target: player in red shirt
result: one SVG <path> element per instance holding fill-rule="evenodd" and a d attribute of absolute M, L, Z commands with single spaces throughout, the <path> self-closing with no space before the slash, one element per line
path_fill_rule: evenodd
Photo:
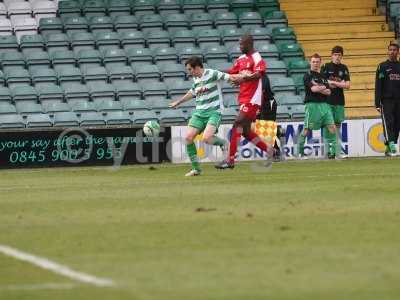
<path fill-rule="evenodd" d="M 268 153 L 268 148 L 266 144 L 255 132 L 251 130 L 251 124 L 255 119 L 260 109 L 262 98 L 262 78 L 266 69 L 266 65 L 259 52 L 254 49 L 253 43 L 253 39 L 251 35 L 243 35 L 239 41 L 241 50 L 243 54 L 235 61 L 233 67 L 227 72 L 230 74 L 242 74 L 233 82 L 240 85 L 238 100 L 240 107 L 239 113 L 233 125 L 230 141 L 229 156 L 223 161 L 215 166 L 218 169 L 223 169 L 234 168 L 234 160 L 241 134 L 259 148 Z"/>

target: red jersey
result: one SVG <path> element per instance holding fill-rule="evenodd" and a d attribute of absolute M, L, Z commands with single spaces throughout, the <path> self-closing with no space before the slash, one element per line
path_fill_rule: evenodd
<path fill-rule="evenodd" d="M 266 68 L 266 63 L 262 58 L 259 52 L 255 51 L 250 54 L 244 54 L 235 60 L 233 67 L 227 72 L 230 74 L 238 74 L 244 71 L 249 71 L 252 73 L 259 72 L 262 76 L 258 80 L 246 81 L 241 83 L 238 98 L 239 103 L 242 104 L 250 103 L 260 105 L 261 107 L 262 93 L 262 78 L 265 72 Z"/>

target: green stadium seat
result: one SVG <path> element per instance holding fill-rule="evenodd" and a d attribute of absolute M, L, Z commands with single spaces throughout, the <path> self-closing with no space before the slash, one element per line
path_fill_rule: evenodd
<path fill-rule="evenodd" d="M 281 27 L 277 28 L 273 28 L 272 31 L 272 38 L 276 44 L 278 41 L 279 43 L 283 42 L 285 43 L 292 42 L 296 42 L 296 36 L 294 32 L 293 28 L 289 27 Z"/>
<path fill-rule="evenodd" d="M 74 52 L 76 53 L 80 50 L 94 50 L 95 48 L 95 42 L 94 37 L 92 33 L 86 32 L 75 32 L 70 35 L 71 46 Z"/>
<path fill-rule="evenodd" d="M 146 99 L 145 101 L 150 108 L 152 110 L 156 112 L 156 113 L 160 113 L 163 110 L 169 110 L 169 105 L 171 102 L 171 100 L 170 99 L 158 98 L 154 98 L 152 99 Z"/>
<path fill-rule="evenodd" d="M 64 31 L 69 34 L 71 34 L 75 32 L 87 32 L 89 28 L 89 26 L 86 18 L 82 17 L 66 17 L 68 18 L 62 18 Z"/>
<path fill-rule="evenodd" d="M 108 74 L 105 68 L 103 67 L 90 67 L 88 68 L 84 68 L 83 72 L 83 76 L 85 81 L 85 83 L 99 84 L 99 85 L 108 83 Z"/>
<path fill-rule="evenodd" d="M 51 17 L 49 18 L 41 18 L 39 22 L 38 31 L 42 36 L 44 36 L 48 34 L 55 34 L 62 33 L 63 31 L 63 24 L 60 18 L 56 17 Z M 66 1 L 61 1 L 64 2 Z"/>
<path fill-rule="evenodd" d="M 280 105 L 286 105 L 299 104 L 303 104 L 303 100 L 300 96 L 296 95 L 291 95 L 285 94 L 287 95 L 277 95 L 275 98 L 279 106 Z"/>
<path fill-rule="evenodd" d="M 80 114 L 80 126 L 84 126 L 82 127 L 89 126 L 99 126 L 106 125 L 104 118 L 101 113 L 93 112 L 84 112 Z"/>
<path fill-rule="evenodd" d="M 87 16 L 86 17 L 100 16 L 105 16 L 106 14 L 106 6 L 105 2 L 102 1 L 104 0 L 85 0 L 82 5 L 82 9 L 83 15 Z"/>
<path fill-rule="evenodd" d="M 295 91 L 295 87 L 293 79 L 289 77 L 270 77 L 271 85 L 272 90 L 275 94 L 279 92 L 293 92 L 294 95 Z"/>
<path fill-rule="evenodd" d="M 214 63 L 212 66 L 212 68 L 226 73 L 231 67 L 232 69 L 233 64 L 229 62 L 217 62 L 219 63 Z"/>
<path fill-rule="evenodd" d="M 222 39 L 222 41 L 226 48 L 231 48 L 235 46 L 238 46 L 239 44 L 240 37 L 244 34 L 244 31 L 242 29 L 238 28 L 224 28 L 221 33 Z"/>
<path fill-rule="evenodd" d="M 236 109 L 240 106 L 238 104 L 236 95 L 228 94 L 223 96 L 223 101 L 224 107 L 229 107 L 235 109 Z"/>
<path fill-rule="evenodd" d="M 114 49 L 118 50 L 120 47 L 120 38 L 117 32 L 99 32 L 94 35 L 96 42 L 97 48 L 101 51 L 109 50 Z"/>
<path fill-rule="evenodd" d="M 261 55 L 264 59 L 278 59 L 280 55 L 278 51 L 278 48 L 273 44 L 271 44 L 267 42 L 260 42 L 258 41 L 254 43 L 257 50 Z"/>
<path fill-rule="evenodd" d="M 238 93 L 238 88 L 234 86 L 233 87 L 230 83 L 224 82 L 222 82 L 221 89 L 224 96 L 236 96 Z"/>
<path fill-rule="evenodd" d="M 131 8 L 130 1 L 126 0 L 109 0 L 108 3 L 107 9 L 109 16 L 114 17 L 121 16 L 130 15 L 131 11 Z"/>
<path fill-rule="evenodd" d="M 174 62 L 174 63 L 178 61 L 178 55 L 175 47 L 159 47 L 155 49 L 154 48 L 153 53 L 154 59 L 156 63 L 170 62 Z"/>
<path fill-rule="evenodd" d="M 155 112 L 153 111 L 146 111 L 142 110 L 140 111 L 134 112 L 131 118 L 132 118 L 133 123 L 138 125 L 142 125 L 146 123 L 148 121 L 154 120 L 155 121 L 159 121 L 157 116 Z"/>
<path fill-rule="evenodd" d="M 56 112 L 54 115 L 54 121 L 53 126 L 62 127 L 72 127 L 79 126 L 79 121 L 75 113 L 71 112 Z"/>
<path fill-rule="evenodd" d="M 236 110 L 234 108 L 230 107 L 229 108 L 225 108 L 221 111 L 222 113 L 222 121 L 224 122 L 233 123 L 235 121 L 238 114 Z"/>
<path fill-rule="evenodd" d="M 77 83 L 81 83 L 82 81 L 82 76 L 81 72 L 79 68 L 72 66 L 67 65 L 63 66 L 58 66 L 56 69 L 58 80 L 59 83 L 63 86 L 72 82 Z"/>
<path fill-rule="evenodd" d="M 36 89 L 38 94 L 39 102 L 44 106 L 48 105 L 50 103 L 62 103 L 64 99 L 64 93 L 63 89 L 59 86 L 54 84 L 49 84 L 43 85 L 44 84 L 36 86 L 35 87 Z"/>
<path fill-rule="evenodd" d="M 31 103 L 17 102 L 15 105 L 16 109 L 19 114 L 24 115 L 31 113 L 43 113 L 43 110 L 41 105 L 37 103 Z"/>
<path fill-rule="evenodd" d="M 288 74 L 292 76 L 292 75 L 297 74 L 302 74 L 306 73 L 310 69 L 310 65 L 309 62 L 303 59 L 297 59 L 293 58 L 295 59 L 290 60 L 288 64 Z"/>
<path fill-rule="evenodd" d="M 299 105 L 290 105 L 289 107 L 291 114 L 292 119 L 298 119 L 303 120 L 305 116 L 305 106 L 301 104 Z"/>
<path fill-rule="evenodd" d="M 45 68 L 34 68 L 30 70 L 30 76 L 31 74 L 32 81 L 35 86 L 40 85 L 57 84 L 57 76 L 54 70 L 55 69 Z"/>
<path fill-rule="evenodd" d="M 155 83 L 155 84 L 160 81 L 160 71 L 156 65 L 144 64 L 139 64 L 133 68 L 135 73 L 136 80 L 138 81 L 140 85 L 145 84 L 151 84 Z"/>
<path fill-rule="evenodd" d="M 30 70 L 44 68 L 46 69 L 51 67 L 51 60 L 47 52 L 41 51 L 30 51 L 32 52 L 25 53 L 25 61 L 27 66 Z"/>
<path fill-rule="evenodd" d="M 181 4 L 179 0 L 159 0 L 158 3 L 157 8 L 160 15 L 179 14 L 181 11 Z"/>
<path fill-rule="evenodd" d="M 52 102 L 50 102 L 44 105 L 42 105 L 44 109 L 44 110 L 47 114 L 52 115 L 55 113 L 62 112 L 70 112 L 71 110 L 70 106 L 67 103 L 54 101 Z"/>
<path fill-rule="evenodd" d="M 184 47 L 188 46 L 190 47 L 194 47 L 196 43 L 196 39 L 195 34 L 192 30 L 188 30 L 184 29 L 183 30 L 179 30 L 172 33 L 171 38 L 172 45 L 175 47 Z"/>
<path fill-rule="evenodd" d="M 277 75 L 281 77 L 284 76 L 286 76 L 287 73 L 287 69 L 286 65 L 283 61 L 275 60 L 268 60 L 267 62 L 267 66 L 266 70 L 269 77 Z"/>
<path fill-rule="evenodd" d="M 296 92 L 297 94 L 301 94 L 305 90 L 304 83 L 304 74 L 294 74 L 290 76 L 293 80 L 296 88 Z"/>
<path fill-rule="evenodd" d="M 94 67 L 101 67 L 103 57 L 101 53 L 97 50 L 79 50 L 76 56 L 78 64 L 80 67 L 82 69 Z"/>
<path fill-rule="evenodd" d="M 120 33 L 120 38 L 121 44 L 124 49 L 124 50 L 128 50 L 130 48 L 135 48 L 140 47 L 144 48 L 145 46 L 145 41 L 146 41 L 142 32 L 135 30 L 131 30 L 133 31 L 124 32 Z"/>
<path fill-rule="evenodd" d="M 255 5 L 255 4 L 253 0 L 232 0 L 231 5 L 231 10 L 236 14 L 239 16 L 240 15 L 244 12 L 254 11 Z"/>
<path fill-rule="evenodd" d="M 115 98 L 116 90 L 115 92 L 115 87 L 111 84 L 101 84 L 101 85 L 94 83 L 89 83 L 88 85 L 90 97 L 94 102 L 98 103 L 104 100 L 112 100 L 112 102 Z"/>
<path fill-rule="evenodd" d="M 299 44 L 295 43 L 283 43 L 278 46 L 280 58 L 286 62 L 294 58 L 300 59 L 304 59 L 304 54 L 303 50 Z"/>
<path fill-rule="evenodd" d="M 55 68 L 59 66 L 66 65 L 73 67 L 76 63 L 74 52 L 69 50 L 62 50 L 58 51 L 53 51 L 51 54 L 51 58 L 52 64 Z"/>
<path fill-rule="evenodd" d="M 4 72 L 7 68 L 25 68 L 25 59 L 24 55 L 20 52 L 5 52 L 0 55 L 1 66 Z"/>
<path fill-rule="evenodd" d="M 130 125 L 132 121 L 131 118 L 131 117 L 128 112 L 122 111 L 108 111 L 105 117 L 106 123 L 108 125 Z"/>
<path fill-rule="evenodd" d="M 171 42 L 170 41 L 170 36 L 168 32 L 167 31 L 159 30 L 155 30 L 153 31 L 148 31 L 146 35 L 146 42 L 148 47 L 153 49 L 161 46 L 164 47 L 169 47 Z"/>
<path fill-rule="evenodd" d="M 264 42 L 267 41 L 269 42 L 272 41 L 270 31 L 265 28 L 261 27 L 255 27 L 253 28 L 247 28 L 246 31 L 252 35 L 255 42 L 262 41 Z"/>
<path fill-rule="evenodd" d="M 95 103 L 94 102 L 90 102 L 85 100 L 80 100 L 82 101 L 77 101 L 73 103 L 71 103 L 72 110 L 76 113 L 89 112 L 97 112 L 97 107 Z"/>
<path fill-rule="evenodd" d="M 149 110 L 150 108 L 147 103 L 147 102 L 143 100 L 139 100 L 134 98 L 126 98 L 121 101 L 122 106 L 124 111 L 132 112 L 144 110 Z"/>
<path fill-rule="evenodd" d="M 31 78 L 29 73 L 26 69 L 16 68 L 7 68 L 4 73 L 7 84 L 10 88 L 11 89 L 16 86 L 27 85 L 29 86 L 31 83 Z"/>
<path fill-rule="evenodd" d="M 114 27 L 113 21 L 110 17 L 106 16 L 94 16 L 89 19 L 89 26 L 90 30 L 94 35 L 98 32 L 105 32 L 109 33 L 109 32 L 113 31 Z"/>
<path fill-rule="evenodd" d="M 15 86 L 10 88 L 13 101 L 15 102 L 22 101 L 26 101 L 26 103 L 31 102 L 31 103 L 36 102 L 37 102 L 37 93 L 35 89 L 31 86 L 27 85 L 18 85 L 20 86 Z"/>
<path fill-rule="evenodd" d="M 0 86 L 0 103 L 9 102 L 13 101 L 12 100 L 11 93 L 10 89 L 6 87 Z"/>
<path fill-rule="evenodd" d="M 40 34 L 37 34 L 33 35 L 23 35 L 20 40 L 20 48 L 25 55 L 29 52 L 34 51 L 43 51 L 45 48 L 45 43 L 42 35 Z"/>
<path fill-rule="evenodd" d="M 217 12 L 213 14 L 213 16 L 214 24 L 218 30 L 231 29 L 237 29 L 237 28 L 239 24 L 237 15 L 231 12 Z"/>
<path fill-rule="evenodd" d="M 107 99 L 100 102 L 96 102 L 97 110 L 101 112 L 117 111 L 121 111 L 122 110 L 122 106 L 120 102 L 119 101 L 115 101 L 111 99 Z"/>
<path fill-rule="evenodd" d="M 263 20 L 261 16 L 258 12 L 248 11 L 246 12 L 244 12 L 239 15 L 239 23 L 242 28 L 258 28 L 262 26 L 263 26 Z"/>
<path fill-rule="evenodd" d="M 81 8 L 79 3 L 75 1 L 59 1 L 58 6 L 58 14 L 63 17 L 69 17 L 80 16 L 81 14 Z"/>
<path fill-rule="evenodd" d="M 68 103 L 71 104 L 81 101 L 89 101 L 89 91 L 86 85 L 82 84 L 75 83 L 71 83 L 71 84 L 66 85 L 62 88 L 64 88 L 64 96 Z"/>
<path fill-rule="evenodd" d="M 107 68 L 111 66 L 120 66 L 122 67 L 126 65 L 127 58 L 127 54 L 121 49 L 108 49 L 110 50 L 105 50 L 103 53 L 103 63 L 105 66 Z"/>
<path fill-rule="evenodd" d="M 120 33 L 124 32 L 128 32 L 139 29 L 139 23 L 136 16 L 130 15 L 121 15 L 123 16 L 118 16 L 114 18 L 114 27 L 116 31 Z"/>
<path fill-rule="evenodd" d="M 162 82 L 152 82 L 148 84 L 145 83 L 141 84 L 142 88 L 142 93 L 145 100 L 148 101 L 152 99 L 165 99 L 168 97 L 167 86 Z"/>
<path fill-rule="evenodd" d="M 132 12 L 134 15 L 138 16 L 150 14 L 154 14 L 156 10 L 156 6 L 157 4 L 155 0 L 136 0 L 133 5 Z"/>
<path fill-rule="evenodd" d="M 208 13 L 202 12 L 198 12 L 190 15 L 190 22 L 191 28 L 196 30 L 205 29 L 212 29 L 213 27 L 213 21 L 212 16 Z"/>
<path fill-rule="evenodd" d="M 288 106 L 284 105 L 278 105 L 277 107 L 277 111 L 276 115 L 278 120 L 287 120 L 291 118 L 291 114 L 288 108 Z"/>
<path fill-rule="evenodd" d="M 4 115 L 0 115 L 0 128 L 23 128 L 25 127 L 25 123 L 21 115 L 17 114 L 8 114 Z"/>
<path fill-rule="evenodd" d="M 271 28 L 288 26 L 288 21 L 286 15 L 283 11 L 267 11 L 264 15 L 264 25 L 269 27 Z"/>
<path fill-rule="evenodd" d="M 5 85 L 5 79 L 4 74 L 0 69 L 0 87 Z"/>
<path fill-rule="evenodd" d="M 34 128 L 40 127 L 38 128 L 47 127 L 51 127 L 53 124 L 49 116 L 50 115 L 48 115 L 44 113 L 35 113 L 31 114 L 25 114 L 26 118 L 26 123 L 27 127 Z"/>
<path fill-rule="evenodd" d="M 190 23 L 186 15 L 177 13 L 175 14 L 169 14 L 164 17 L 164 21 L 165 27 L 170 33 L 174 32 L 178 30 L 187 29 L 190 27 Z"/>
<path fill-rule="evenodd" d="M 189 46 L 185 46 L 183 47 L 178 49 L 178 53 L 180 62 L 184 63 L 188 58 L 195 55 L 200 57 L 203 58 L 203 52 L 200 48 L 196 47 Z"/>
<path fill-rule="evenodd" d="M 161 73 L 161 77 L 162 79 L 167 85 L 168 86 L 173 83 L 177 80 L 181 81 L 186 79 L 186 71 L 185 67 L 181 64 L 173 63 L 164 63 L 159 65 L 159 68 Z"/>
<path fill-rule="evenodd" d="M 236 44 L 228 48 L 228 53 L 231 61 L 233 61 L 239 57 L 243 54 L 238 43 L 236 43 Z M 279 58 L 279 54 L 277 54 L 278 56 Z"/>
<path fill-rule="evenodd" d="M 198 44 L 202 49 L 206 47 L 206 46 L 215 45 L 220 45 L 221 37 L 221 35 L 219 31 L 215 29 L 201 29 L 196 32 L 196 39 Z"/>
<path fill-rule="evenodd" d="M 140 86 L 136 83 L 117 82 L 113 83 L 113 84 L 116 90 L 117 99 L 122 102 L 125 99 L 140 99 L 141 97 L 142 91 Z"/>
<path fill-rule="evenodd" d="M 111 83 L 121 82 L 128 83 L 132 83 L 134 80 L 134 74 L 132 68 L 129 66 L 124 66 L 122 67 L 118 66 L 116 67 L 112 66 L 108 68 L 107 69 Z"/>
<path fill-rule="evenodd" d="M 212 66 L 216 63 L 228 62 L 229 61 L 229 57 L 228 52 L 225 46 L 216 45 L 212 45 L 210 46 L 205 48 L 204 51 L 204 55 L 208 65 Z"/>
<path fill-rule="evenodd" d="M 17 113 L 16 108 L 13 104 L 5 102 L 0 102 L 0 115 L 10 114 L 14 114 Z"/>
<path fill-rule="evenodd" d="M 199 12 L 201 13 L 206 11 L 207 1 L 208 0 L 183 0 L 182 3 L 182 8 L 184 12 L 188 12 L 193 13 Z"/>
<path fill-rule="evenodd" d="M 168 93 L 171 99 L 178 99 L 186 94 L 192 87 L 192 82 L 190 81 L 179 80 L 181 81 L 176 80 L 178 81 L 172 83 L 168 85 Z"/>
<path fill-rule="evenodd" d="M 153 54 L 151 50 L 147 48 L 129 48 L 126 52 L 128 59 L 129 64 L 139 64 L 137 63 L 144 64 L 152 64 L 153 62 Z"/>
<path fill-rule="evenodd" d="M 60 51 L 64 51 L 69 50 L 69 47 L 70 43 L 69 38 L 66 34 L 62 33 L 50 33 L 52 34 L 47 34 L 45 37 L 46 47 L 48 52 Z"/>
<path fill-rule="evenodd" d="M 258 9 L 268 8 L 269 9 L 279 9 L 280 5 L 278 0 L 256 0 L 255 3 L 255 7 Z"/>
<path fill-rule="evenodd" d="M 14 52 L 19 50 L 19 45 L 17 39 L 15 35 L 7 35 L 9 36 L 4 35 L 0 35 L 0 53 L 9 52 Z"/>
<path fill-rule="evenodd" d="M 157 29 L 159 30 L 163 28 L 163 21 L 164 21 L 161 15 L 157 14 L 144 14 L 146 15 L 141 15 L 139 19 L 140 28 L 143 32 L 144 31 L 152 29 Z"/>
<path fill-rule="evenodd" d="M 206 7 L 208 12 L 211 13 L 224 13 L 229 11 L 230 7 L 230 0 L 209 0 Z"/>
<path fill-rule="evenodd" d="M 167 109 L 166 109 L 161 111 L 160 116 L 159 118 L 162 125 L 165 124 L 179 124 L 186 123 L 186 117 L 183 112 L 179 109 L 173 109 L 175 110 Z"/>

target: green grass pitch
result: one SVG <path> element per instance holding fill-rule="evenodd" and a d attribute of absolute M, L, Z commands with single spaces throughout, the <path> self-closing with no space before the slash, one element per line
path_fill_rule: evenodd
<path fill-rule="evenodd" d="M 400 159 L 350 159 L 339 161 L 305 161 L 274 164 L 268 172 L 254 172 L 251 162 L 239 164 L 234 170 L 218 171 L 211 165 L 204 165 L 204 175 L 193 178 L 184 178 L 188 165 L 156 165 L 153 171 L 147 166 L 134 166 L 113 170 L 109 168 L 65 168 L 0 171 L 0 243 L 66 265 L 75 270 L 99 277 L 111 279 L 117 284 L 113 287 L 98 287 L 78 282 L 4 255 L 0 253 L 0 300 L 90 300 L 226 300 L 400 300 Z"/>

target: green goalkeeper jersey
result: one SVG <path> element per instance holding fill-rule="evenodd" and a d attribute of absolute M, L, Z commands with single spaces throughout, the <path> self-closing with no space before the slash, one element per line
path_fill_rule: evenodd
<path fill-rule="evenodd" d="M 220 111 L 221 107 L 223 104 L 223 100 L 220 83 L 221 80 L 228 81 L 230 75 L 216 70 L 210 69 L 204 69 L 202 77 L 194 77 L 193 80 L 194 82 L 190 91 L 195 97 L 196 106 L 196 110 L 200 112 Z"/>

